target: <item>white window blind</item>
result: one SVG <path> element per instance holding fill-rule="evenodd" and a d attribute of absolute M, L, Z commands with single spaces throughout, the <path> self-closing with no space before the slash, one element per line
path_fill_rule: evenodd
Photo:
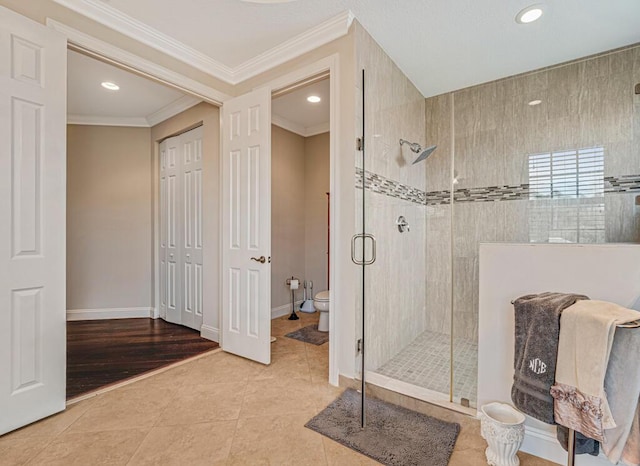
<path fill-rule="evenodd" d="M 604 147 L 595 147 L 529 155 L 529 198 L 533 201 L 529 216 L 529 230 L 531 242 L 589 243 L 605 241 L 604 178 Z"/>
<path fill-rule="evenodd" d="M 604 195 L 604 149 L 601 147 L 540 154 L 529 155 L 529 180 L 530 198 L 534 199 L 541 198 L 564 198 L 595 197 Z"/>

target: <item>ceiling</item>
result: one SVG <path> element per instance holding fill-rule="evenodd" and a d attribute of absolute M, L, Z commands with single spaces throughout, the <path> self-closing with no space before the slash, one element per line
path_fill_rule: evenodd
<path fill-rule="evenodd" d="M 79 53 L 68 50 L 68 98 L 67 107 L 69 124 L 100 124 L 124 126 L 152 126 L 199 102 L 199 100 L 185 95 L 181 92 L 119 68 Z M 272 104 L 272 116 L 275 124 L 305 137 L 329 131 L 329 111 L 330 95 L 329 78 L 304 86 L 273 99 Z M 119 91 L 110 91 L 100 86 L 103 81 L 113 82 L 120 86 Z M 309 103 L 306 98 L 313 94 L 321 98 L 320 103 Z"/>
<path fill-rule="evenodd" d="M 68 100 L 67 105 L 68 119 L 69 123 L 100 124 L 132 126 L 151 126 L 193 105 L 199 101 L 176 90 L 108 64 L 73 51 L 68 50 Z M 113 82 L 121 87 L 117 92 L 104 89 L 100 84 L 105 81 Z"/>
<path fill-rule="evenodd" d="M 212 74 L 233 84 L 305 51 L 345 33 L 345 28 L 339 29 L 337 19 L 351 18 L 340 13 L 351 12 L 426 97 L 600 52 L 640 41 L 640 0 L 546 0 L 545 13 L 539 21 L 524 25 L 515 23 L 515 14 L 537 0 L 300 0 L 283 3 L 253 3 L 235 0 L 54 0 L 64 5 L 202 69 L 212 70 Z"/>
<path fill-rule="evenodd" d="M 302 136 L 307 137 L 329 131 L 330 90 L 329 79 L 327 78 L 320 81 L 300 88 L 273 99 L 272 104 L 272 123 L 294 132 Z M 317 103 L 309 103 L 306 98 L 312 95 L 320 97 L 321 101 Z"/>

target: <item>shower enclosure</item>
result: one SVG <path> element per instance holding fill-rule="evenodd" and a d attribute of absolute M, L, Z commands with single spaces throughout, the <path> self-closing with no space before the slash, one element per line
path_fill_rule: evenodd
<path fill-rule="evenodd" d="M 534 242 L 640 242 L 640 96 L 634 95 L 634 83 L 640 83 L 640 47 L 636 46 L 426 99 L 362 28 L 356 28 L 357 69 L 365 71 L 365 81 L 360 85 L 356 126 L 363 132 L 363 150 L 356 155 L 356 216 L 358 232 L 375 237 L 375 263 L 361 266 L 361 295 L 357 300 L 356 340 L 364 337 L 364 378 L 369 383 L 418 398 L 462 409 L 475 408 L 477 393 L 479 246 L 481 242 L 529 243 Z M 356 259 L 373 260 L 373 239 L 356 240 Z M 438 147 L 417 164 L 413 143 Z M 357 354 L 356 367 L 362 367 L 362 353 Z"/>

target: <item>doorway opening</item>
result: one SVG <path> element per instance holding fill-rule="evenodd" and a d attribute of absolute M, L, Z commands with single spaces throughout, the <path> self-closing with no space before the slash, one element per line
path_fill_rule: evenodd
<path fill-rule="evenodd" d="M 276 337 L 272 345 L 272 357 L 277 360 L 279 354 L 287 354 L 291 357 L 306 357 L 313 376 L 323 381 L 329 379 L 329 298 L 329 262 L 331 229 L 330 220 L 330 80 L 327 72 L 275 91 L 272 96 L 271 169 L 272 186 L 271 215 L 271 292 L 272 336 Z"/>
<path fill-rule="evenodd" d="M 202 202 L 203 160 L 209 156 L 204 126 L 218 125 L 218 108 L 189 95 L 75 51 L 68 50 L 67 201 L 67 400 L 215 348 L 217 343 L 201 337 L 203 301 L 203 225 L 209 221 Z M 169 239 L 172 247 L 156 252 L 155 237 L 166 246 Z M 156 302 L 156 287 L 160 289 L 160 301 Z M 167 163 L 162 162 L 163 146 Z M 168 189 L 163 191 L 163 175 Z M 217 146 L 217 131 L 213 137 Z"/>

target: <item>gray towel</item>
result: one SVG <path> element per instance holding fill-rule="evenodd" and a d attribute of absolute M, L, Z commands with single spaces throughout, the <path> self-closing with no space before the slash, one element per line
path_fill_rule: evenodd
<path fill-rule="evenodd" d="M 575 432 L 576 438 L 574 450 L 576 454 L 587 454 L 598 457 L 600 449 L 600 443 L 596 440 L 588 438 L 579 432 Z M 559 425 L 557 427 L 557 439 L 566 452 L 568 450 L 568 440 L 569 428 Z"/>
<path fill-rule="evenodd" d="M 550 394 L 550 390 L 555 381 L 555 373 L 560 327 L 560 319 L 562 311 L 577 301 L 590 298 L 583 295 L 548 292 L 523 296 L 514 301 L 515 323 L 514 383 L 512 387 L 511 396 L 516 407 L 526 414 L 548 424 L 554 424 L 554 400 Z"/>

